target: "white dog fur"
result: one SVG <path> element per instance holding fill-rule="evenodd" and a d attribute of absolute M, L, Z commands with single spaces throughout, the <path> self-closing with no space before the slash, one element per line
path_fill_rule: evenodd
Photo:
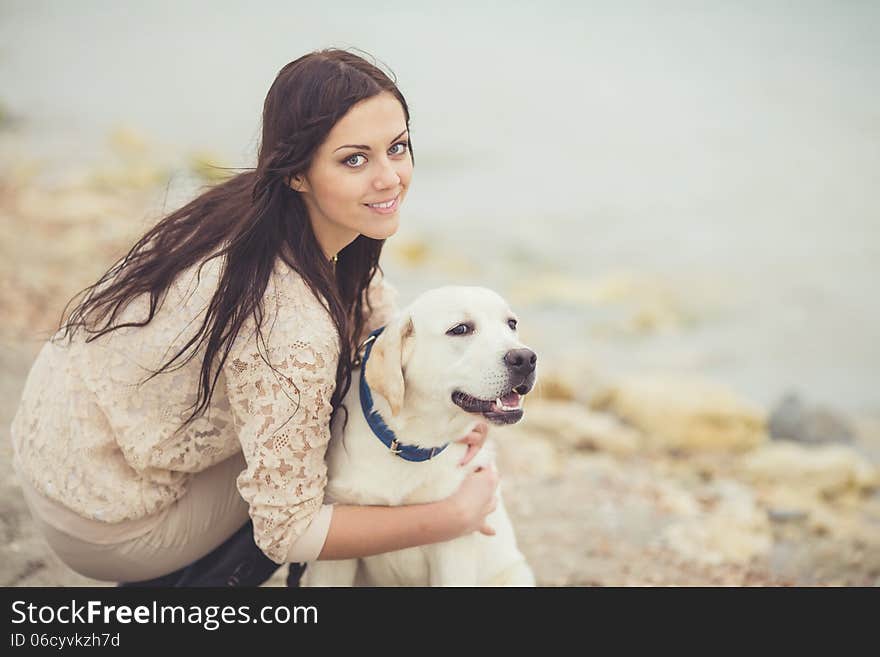
<path fill-rule="evenodd" d="M 452 393 L 457 390 L 483 400 L 494 400 L 520 384 L 503 359 L 509 351 L 524 348 L 510 322 L 517 318 L 497 292 L 481 287 L 448 286 L 429 290 L 399 312 L 375 342 L 365 368 L 375 407 L 401 443 L 428 447 L 450 445 L 429 461 L 411 462 L 394 455 L 373 433 L 362 414 L 359 391 L 360 369 L 353 371 L 351 386 L 343 402 L 349 417 L 343 435 L 342 422 L 345 412 L 338 413 L 331 428 L 332 438 L 327 452 L 328 480 L 325 492 L 325 503 L 392 506 L 433 502 L 447 497 L 457 490 L 468 472 L 495 462 L 492 436 L 499 428 L 491 428 L 486 444 L 467 466 L 459 467 L 467 446 L 454 442 L 468 434 L 484 416 L 467 412 L 452 401 Z M 309 562 L 303 578 L 302 586 L 494 586 L 534 586 L 534 576 L 516 543 L 513 528 L 504 507 L 499 484 L 497 508 L 486 519 L 497 534 L 489 536 L 476 532 L 448 541 L 359 559 Z M 473 329 L 465 335 L 448 334 L 451 329 L 461 324 Z M 523 391 L 535 384 L 533 371 Z"/>

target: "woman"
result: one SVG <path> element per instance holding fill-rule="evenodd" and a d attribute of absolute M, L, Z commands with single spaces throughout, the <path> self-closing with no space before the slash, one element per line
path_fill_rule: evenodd
<path fill-rule="evenodd" d="M 35 520 L 55 553 L 74 570 L 96 579 L 158 585 L 255 585 L 267 579 L 279 564 L 365 556 L 450 539 L 472 531 L 491 533 L 483 518 L 493 510 L 497 474 L 484 470 L 470 475 L 454 495 L 437 503 L 400 507 L 334 506 L 323 504 L 329 424 L 348 388 L 359 342 L 394 313 L 394 290 L 384 282 L 378 263 L 384 240 L 395 233 L 412 174 L 408 106 L 394 83 L 376 67 L 354 54 L 334 49 L 307 54 L 281 69 L 264 103 L 262 140 L 256 169 L 230 178 L 163 219 L 95 284 L 40 353 L 28 377 L 12 429 L 15 468 Z M 486 424 L 462 440 L 471 445 L 466 462 L 485 440 Z M 301 570 L 291 568 L 293 584 Z"/>

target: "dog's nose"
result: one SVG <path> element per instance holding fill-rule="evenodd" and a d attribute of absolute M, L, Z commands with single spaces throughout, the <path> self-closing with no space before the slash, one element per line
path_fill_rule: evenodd
<path fill-rule="evenodd" d="M 534 371 L 537 359 L 536 354 L 528 348 L 509 350 L 504 357 L 504 361 L 508 366 L 512 373 L 525 377 Z"/>

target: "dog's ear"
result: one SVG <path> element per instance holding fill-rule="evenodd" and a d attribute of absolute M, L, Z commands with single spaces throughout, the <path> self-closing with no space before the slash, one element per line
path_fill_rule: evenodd
<path fill-rule="evenodd" d="M 404 391 L 403 358 L 405 342 L 414 334 L 414 327 L 411 317 L 405 315 L 398 318 L 389 325 L 377 339 L 373 345 L 367 364 L 365 375 L 366 380 L 370 388 L 384 397 L 391 406 L 392 415 L 397 415 L 402 407 L 404 399 Z"/>

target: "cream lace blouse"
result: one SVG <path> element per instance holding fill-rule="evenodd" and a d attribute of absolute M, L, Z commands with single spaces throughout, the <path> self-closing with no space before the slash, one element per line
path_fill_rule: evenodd
<path fill-rule="evenodd" d="M 195 265 L 178 276 L 153 320 L 144 327 L 122 328 L 86 344 L 81 330 L 71 344 L 47 342 L 29 373 L 11 430 L 16 472 L 36 491 L 85 518 L 112 524 L 157 514 L 186 493 L 189 477 L 242 450 L 248 466 L 237 479 L 238 490 L 249 505 L 257 545 L 276 563 L 285 563 L 291 545 L 303 534 L 322 505 L 326 477 L 325 452 L 330 437 L 329 423 L 339 352 L 337 333 L 331 317 L 302 279 L 278 258 L 264 296 L 263 340 L 257 340 L 253 318 L 246 320 L 221 371 L 208 412 L 175 436 L 174 431 L 189 414 L 196 399 L 204 347 L 186 365 L 138 384 L 177 352 L 198 329 L 218 280 L 221 258 L 213 258 L 199 271 Z M 396 291 L 377 273 L 367 290 L 374 309 L 363 334 L 385 324 L 396 309 Z M 140 321 L 147 316 L 147 296 L 134 300 L 122 313 L 119 322 Z M 260 354 L 273 363 L 274 372 Z"/>

